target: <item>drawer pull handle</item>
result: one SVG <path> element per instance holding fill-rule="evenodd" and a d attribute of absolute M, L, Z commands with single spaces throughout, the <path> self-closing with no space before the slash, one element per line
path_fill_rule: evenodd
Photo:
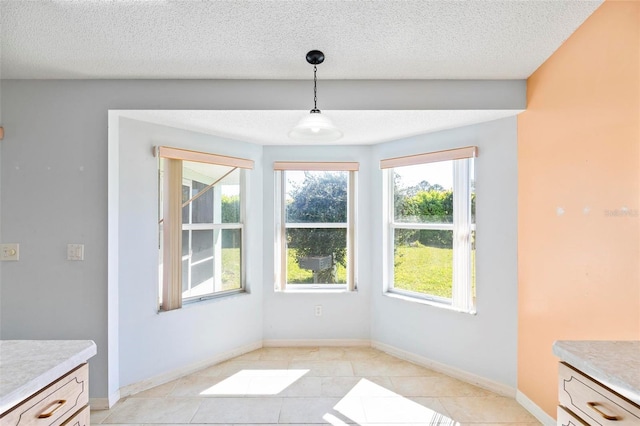
<path fill-rule="evenodd" d="M 596 407 L 601 404 L 599 404 L 594 402 L 588 402 L 587 405 L 592 409 L 602 416 L 605 419 L 614 421 L 619 420 L 618 416 L 613 415 L 609 415 L 605 413 Z"/>
<path fill-rule="evenodd" d="M 49 412 L 45 413 L 39 415 L 38 418 L 46 418 L 50 417 L 58 410 L 68 401 L 65 400 L 57 400 L 52 404 L 56 406 L 51 410 Z"/>

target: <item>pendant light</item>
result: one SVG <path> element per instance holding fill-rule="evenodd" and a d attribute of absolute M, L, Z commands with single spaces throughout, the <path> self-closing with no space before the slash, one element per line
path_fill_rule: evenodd
<path fill-rule="evenodd" d="M 317 65 L 321 64 L 324 60 L 324 53 L 315 49 L 307 53 L 306 57 L 307 63 L 314 65 L 314 107 L 307 116 L 303 117 L 295 127 L 288 134 L 290 138 L 302 141 L 310 141 L 327 142 L 336 140 L 342 137 L 343 133 L 337 128 L 333 124 L 330 119 L 321 113 L 317 106 Z"/>

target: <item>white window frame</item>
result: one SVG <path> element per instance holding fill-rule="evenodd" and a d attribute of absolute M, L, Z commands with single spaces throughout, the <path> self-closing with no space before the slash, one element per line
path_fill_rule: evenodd
<path fill-rule="evenodd" d="M 472 278 L 471 233 L 476 230 L 475 223 L 471 223 L 471 162 L 477 155 L 477 147 L 467 147 L 455 149 L 387 159 L 381 161 L 380 166 L 383 170 L 384 188 L 383 192 L 385 227 L 384 237 L 386 250 L 385 251 L 384 274 L 387 278 L 385 289 L 386 293 L 400 295 L 404 297 L 427 301 L 438 306 L 446 306 L 461 312 L 475 313 L 474 299 L 472 292 Z M 453 230 L 453 260 L 452 295 L 451 299 L 394 287 L 394 231 L 402 229 L 421 230 Z M 453 223 L 404 223 L 395 221 L 394 207 L 394 168 L 439 162 L 453 161 Z"/>
<path fill-rule="evenodd" d="M 165 160 L 163 177 L 159 179 L 159 183 L 163 188 L 162 195 L 159 199 L 159 208 L 163 211 L 162 218 L 159 222 L 160 232 L 160 251 L 162 255 L 163 272 L 162 274 L 160 311 L 167 311 L 181 308 L 183 304 L 209 299 L 245 291 L 245 259 L 246 235 L 244 224 L 246 200 L 246 185 L 245 170 L 253 168 L 254 161 L 250 160 L 176 148 L 160 146 L 155 151 L 158 161 Z M 240 229 L 241 235 L 241 252 L 240 267 L 241 281 L 239 289 L 216 291 L 202 295 L 182 298 L 182 262 L 184 258 L 182 254 L 182 231 L 207 230 L 220 231 L 224 229 Z M 183 161 L 188 161 L 219 165 L 233 168 L 229 173 L 236 169 L 240 169 L 240 223 L 202 224 L 193 224 L 189 214 L 189 223 L 182 224 L 182 187 L 186 179 L 188 186 L 191 186 L 188 178 L 182 179 Z M 216 190 L 214 186 L 208 190 Z M 215 271 L 221 271 L 220 267 Z"/>
<path fill-rule="evenodd" d="M 360 164 L 356 162 L 274 162 L 275 182 L 275 244 L 274 248 L 275 272 L 275 291 L 355 291 L 357 287 L 357 257 L 356 238 L 357 172 Z M 287 283 L 287 255 L 286 230 L 296 228 L 335 229 L 346 229 L 347 241 L 347 279 L 345 284 L 303 284 Z M 285 175 L 287 171 L 348 171 L 347 198 L 347 223 L 286 223 L 286 182 Z"/>
<path fill-rule="evenodd" d="M 190 245 L 193 244 L 193 231 L 209 230 L 214 232 L 214 240 L 222 238 L 221 231 L 231 229 L 239 229 L 241 237 L 241 285 L 239 289 L 225 290 L 221 290 L 222 284 L 222 277 L 218 272 L 214 276 L 214 291 L 205 294 L 187 297 L 182 297 L 183 304 L 204 300 L 222 295 L 244 291 L 244 233 L 244 224 L 245 212 L 244 205 L 245 181 L 244 170 L 240 168 L 240 222 L 236 223 L 192 223 L 192 209 L 193 203 L 188 203 L 189 211 L 189 223 L 181 223 L 182 231 L 189 231 Z M 187 276 L 188 284 L 190 290 L 192 286 L 191 279 L 191 266 L 210 260 L 212 258 L 205 258 L 193 263 L 191 250 L 187 255 L 182 255 L 182 261 L 187 260 L 189 265 Z M 221 241 L 214 245 L 214 255 L 212 256 L 215 263 L 214 271 L 222 271 L 221 246 Z M 218 186 L 214 186 L 210 191 L 214 191 L 214 219 L 222 213 L 216 210 L 222 205 L 217 205 L 221 200 L 221 193 Z M 183 186 L 187 186 L 192 189 L 192 179 L 188 179 L 183 176 Z M 192 194 L 190 189 L 189 193 Z"/>

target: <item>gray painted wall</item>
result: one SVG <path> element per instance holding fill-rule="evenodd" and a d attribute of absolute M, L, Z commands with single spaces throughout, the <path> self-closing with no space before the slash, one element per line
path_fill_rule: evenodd
<path fill-rule="evenodd" d="M 147 81 L 131 80 L 109 81 L 2 80 L 0 105 L 6 136 L 0 144 L 0 234 L 4 242 L 20 242 L 21 261 L 3 263 L 0 273 L 0 338 L 5 339 L 94 339 L 99 352 L 90 362 L 90 396 L 104 399 L 125 384 L 138 380 L 157 370 L 134 371 L 141 360 L 128 352 L 141 347 L 145 327 L 157 343 L 159 332 L 197 318 L 217 318 L 217 314 L 199 312 L 206 309 L 249 309 L 257 298 L 253 295 L 191 308 L 178 314 L 153 315 L 150 300 L 141 301 L 149 284 L 123 290 L 116 283 L 121 276 L 136 284 L 147 281 L 146 272 L 131 264 L 107 261 L 120 258 L 120 250 L 126 253 L 129 236 L 118 232 L 121 211 L 127 211 L 130 201 L 125 193 L 120 201 L 120 189 L 127 186 L 118 173 L 108 172 L 108 163 L 120 160 L 119 147 L 108 134 L 108 110 L 130 109 L 309 109 L 308 81 Z M 371 215 L 370 246 L 364 236 L 367 226 L 360 228 L 361 271 L 360 292 L 339 298 L 320 296 L 328 319 L 350 326 L 338 330 L 318 324 L 309 325 L 310 334 L 303 334 L 301 326 L 278 329 L 271 303 L 300 317 L 307 314 L 311 299 L 300 300 L 293 295 L 273 295 L 270 258 L 254 274 L 263 273 L 265 338 L 366 338 L 370 320 L 372 338 L 505 382 L 515 384 L 515 279 L 511 288 L 507 278 L 491 279 L 478 292 L 478 317 L 471 317 L 397 302 L 381 296 L 376 260 L 381 256 L 375 239 L 381 223 Z M 526 102 L 525 81 L 324 81 L 322 100 L 324 109 L 524 109 Z M 423 149 L 425 140 L 436 141 L 431 149 L 461 141 L 449 135 L 459 135 L 466 145 L 477 140 L 482 152 L 505 150 L 505 163 L 491 176 L 478 180 L 515 189 L 515 119 L 379 146 L 367 154 L 365 148 L 353 148 L 349 153 L 362 159 L 374 154 L 374 160 L 388 153 Z M 515 258 L 515 227 L 508 226 L 478 231 L 478 243 L 491 235 L 495 251 L 488 251 L 483 274 L 510 274 L 500 271 Z M 198 356 L 227 348 L 240 342 L 227 335 L 214 335 L 218 340 L 214 349 L 209 341 L 192 338 L 183 341 Z M 390 326 L 389 317 L 399 318 L 396 324 L 451 325 L 450 335 L 427 333 L 420 335 Z M 85 243 L 85 260 L 81 262 L 66 261 L 67 243 Z M 379 172 L 372 166 L 361 174 L 373 188 Z M 271 182 L 264 180 L 264 213 L 269 214 Z M 482 346 L 475 358 L 454 351 L 473 347 L 481 339 Z M 379 211 L 379 195 L 372 191 L 369 195 L 371 212 Z M 159 369 L 168 369 L 188 359 L 165 359 Z M 276 148 L 264 147 L 264 156 L 284 153 Z M 271 230 L 265 227 L 263 247 L 267 251 Z M 452 338 L 470 336 L 468 347 Z M 366 306 L 366 291 L 371 291 L 374 305 Z M 357 317 L 345 309 L 352 302 L 357 308 Z M 511 198 L 510 214 L 515 218 L 516 200 Z M 108 246 L 108 241 L 127 237 L 116 246 Z M 341 157 L 338 146 L 327 155 Z M 139 309 L 133 317 L 118 314 Z M 244 321 L 239 328 L 256 331 Z M 266 160 L 263 176 L 269 177 Z M 173 324 L 172 316 L 181 318 Z"/>
<path fill-rule="evenodd" d="M 107 106 L 111 95 L 107 86 L 80 82 L 76 84 L 28 81 L 13 82 L 3 81 L 2 96 L 3 123 L 8 135 L 0 144 L 2 151 L 2 208 L 0 216 L 3 241 L 20 243 L 20 262 L 3 262 L 1 277 L 1 339 L 92 339 L 98 344 L 98 352 L 90 365 L 90 394 L 94 397 L 106 397 L 107 393 L 107 163 Z M 66 247 L 68 243 L 85 243 L 85 260 L 81 262 L 66 261 Z"/>

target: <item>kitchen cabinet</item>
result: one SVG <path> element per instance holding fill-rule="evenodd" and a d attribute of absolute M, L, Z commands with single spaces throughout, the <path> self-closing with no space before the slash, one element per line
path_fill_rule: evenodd
<path fill-rule="evenodd" d="M 605 341 L 560 341 L 554 343 L 554 353 L 563 360 L 559 365 L 558 396 L 559 403 L 557 424 L 565 426 L 597 425 L 602 426 L 616 425 L 621 426 L 640 426 L 640 342 L 632 341 L 609 342 Z"/>
<path fill-rule="evenodd" d="M 0 422 L 0 426 L 89 426 L 89 370 L 86 361 L 97 352 L 93 341 L 0 341 Z"/>

